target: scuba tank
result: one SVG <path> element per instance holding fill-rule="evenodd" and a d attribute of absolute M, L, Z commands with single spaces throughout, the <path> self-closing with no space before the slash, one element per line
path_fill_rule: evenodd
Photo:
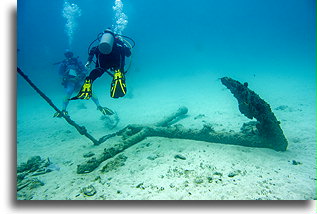
<path fill-rule="evenodd" d="M 98 46 L 99 50 L 102 54 L 109 54 L 111 53 L 114 41 L 114 34 L 110 29 L 106 29 L 108 30 L 105 30 L 101 38 Z"/>
<path fill-rule="evenodd" d="M 116 37 L 120 38 L 120 40 L 124 42 L 126 47 L 130 48 L 130 49 L 134 48 L 135 44 L 135 41 L 131 38 L 127 36 L 113 33 L 110 28 L 109 28 L 105 30 L 105 31 L 98 34 L 96 39 L 92 41 L 88 47 L 88 55 L 90 55 L 91 47 L 94 43 L 98 41 L 99 42 L 98 47 L 97 45 L 99 51 L 104 54 L 110 54 L 114 45 L 115 41 L 114 41 Z M 130 40 L 132 43 L 132 44 L 128 41 L 126 39 Z M 96 62 L 92 60 L 95 64 Z M 130 63 L 131 65 L 131 61 L 130 59 Z"/>

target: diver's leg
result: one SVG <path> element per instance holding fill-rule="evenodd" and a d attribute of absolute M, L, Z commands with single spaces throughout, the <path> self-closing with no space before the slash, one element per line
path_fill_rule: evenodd
<path fill-rule="evenodd" d="M 92 94 L 92 98 L 91 96 L 93 102 L 96 104 L 97 108 L 100 106 L 99 100 L 97 96 L 94 94 Z"/>
<path fill-rule="evenodd" d="M 69 100 L 74 91 L 75 88 L 75 84 L 71 83 L 68 83 L 65 89 L 65 93 L 66 93 L 64 98 L 63 103 L 62 111 L 66 111 L 66 109 L 69 103 Z"/>
<path fill-rule="evenodd" d="M 86 77 L 86 79 L 90 79 L 92 82 L 96 80 L 98 78 L 102 76 L 104 72 L 104 70 L 100 68 L 95 68 L 97 69 L 93 69 L 90 73 L 89 76 Z"/>
<path fill-rule="evenodd" d="M 65 93 L 66 93 L 63 100 L 62 105 L 62 111 L 60 112 L 56 112 L 54 115 L 54 117 L 62 117 L 61 113 L 62 115 L 63 113 L 66 117 L 68 114 L 67 110 L 66 110 L 69 103 L 69 99 L 74 91 L 75 85 L 71 83 L 67 83 L 65 87 Z"/>
<path fill-rule="evenodd" d="M 80 99 L 85 99 L 87 100 L 91 98 L 92 96 L 92 84 L 94 80 L 98 78 L 104 73 L 103 69 L 94 69 L 90 74 L 90 75 L 86 77 L 85 81 L 80 90 L 78 94 L 74 97 L 69 100 L 73 100 Z"/>

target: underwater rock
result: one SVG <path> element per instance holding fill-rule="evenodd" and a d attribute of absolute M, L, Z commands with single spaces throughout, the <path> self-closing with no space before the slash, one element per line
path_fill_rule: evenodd
<path fill-rule="evenodd" d="M 221 183 L 222 182 L 222 178 L 223 174 L 219 172 L 214 172 L 212 176 L 208 178 L 209 183 L 212 183 L 214 181 L 216 183 Z"/>
<path fill-rule="evenodd" d="M 175 184 L 174 183 L 170 183 L 169 187 L 170 185 L 170 188 L 174 188 L 175 186 Z"/>
<path fill-rule="evenodd" d="M 186 160 L 186 157 L 182 156 L 184 155 L 178 154 L 173 157 L 176 159 Z"/>
<path fill-rule="evenodd" d="M 33 178 L 28 186 L 30 189 L 34 189 L 40 187 L 40 186 L 44 186 L 44 182 L 43 182 L 37 178 L 34 178 L 34 180 Z"/>
<path fill-rule="evenodd" d="M 301 165 L 302 163 L 298 161 L 292 160 L 292 165 Z"/>
<path fill-rule="evenodd" d="M 293 112 L 294 110 L 294 109 L 286 105 L 283 105 L 279 106 L 273 109 L 276 110 L 288 112 Z M 297 111 L 302 111 L 302 109 L 297 109 Z"/>
<path fill-rule="evenodd" d="M 90 152 L 84 154 L 83 157 L 86 158 L 91 157 L 95 155 L 94 153 L 90 151 Z"/>
<path fill-rule="evenodd" d="M 207 176 L 207 179 L 208 183 L 212 183 L 213 182 L 213 178 L 209 176 L 208 178 Z"/>
<path fill-rule="evenodd" d="M 31 158 L 27 161 L 27 165 L 29 166 L 29 170 L 32 172 L 33 172 L 39 169 L 43 161 L 42 160 L 40 156 L 35 156 Z"/>
<path fill-rule="evenodd" d="M 25 181 L 21 182 L 23 181 L 17 183 L 17 191 L 19 191 L 24 188 L 28 186 L 31 182 L 31 180 L 27 180 Z"/>
<path fill-rule="evenodd" d="M 286 105 L 281 105 L 277 107 L 273 110 L 282 110 L 283 111 L 287 109 L 288 108 L 290 108 Z"/>
<path fill-rule="evenodd" d="M 213 175 L 222 177 L 224 175 L 220 172 L 214 172 Z"/>
<path fill-rule="evenodd" d="M 108 162 L 101 170 L 101 172 L 107 172 L 118 169 L 120 167 L 125 165 L 125 160 L 126 162 L 127 158 L 125 155 L 121 154 L 122 155 L 118 155 L 118 157 L 117 157 L 113 160 Z"/>
<path fill-rule="evenodd" d="M 236 170 L 234 171 L 229 173 L 228 176 L 229 177 L 233 177 L 238 175 L 242 172 L 240 170 Z"/>
<path fill-rule="evenodd" d="M 45 159 L 43 159 L 39 156 L 34 156 L 30 158 L 29 158 L 27 162 L 25 163 L 21 163 L 17 168 L 17 191 L 18 191 L 26 187 L 30 188 L 31 189 L 39 187 L 44 185 L 44 182 L 41 181 L 37 178 L 33 178 L 36 176 L 41 175 L 57 170 L 57 172 L 60 168 L 57 165 L 52 163 L 49 158 Z"/>
<path fill-rule="evenodd" d="M 205 117 L 205 114 L 200 114 L 195 117 L 194 116 L 194 120 L 201 119 Z"/>
<path fill-rule="evenodd" d="M 44 174 L 46 173 L 54 170 L 54 167 L 53 167 L 51 162 L 50 162 L 49 158 L 45 159 L 43 159 L 39 156 L 34 156 L 30 158 L 29 158 L 27 162 L 25 163 L 21 163 L 17 168 L 17 172 L 20 173 L 27 173 L 25 174 L 33 173 L 32 176 L 35 176 L 39 174 Z"/>
<path fill-rule="evenodd" d="M 18 174 L 17 175 L 17 180 L 18 182 L 23 180 L 28 173 L 27 172 L 23 172 Z"/>
<path fill-rule="evenodd" d="M 39 188 L 37 187 L 44 186 L 44 182 L 43 182 L 37 178 L 33 178 L 31 179 L 27 179 L 17 183 L 17 191 L 19 191 L 27 187 L 31 190 L 32 189 Z"/>
<path fill-rule="evenodd" d="M 147 157 L 147 159 L 152 160 L 154 160 L 158 158 L 159 157 L 156 153 L 155 155 L 151 155 Z"/>
<path fill-rule="evenodd" d="M 197 184 L 202 184 L 203 183 L 203 179 L 201 178 L 195 178 L 194 183 Z"/>
<path fill-rule="evenodd" d="M 25 163 L 21 163 L 18 167 L 17 165 L 17 172 L 19 173 L 23 173 L 21 172 L 27 171 L 29 166 Z"/>
<path fill-rule="evenodd" d="M 84 195 L 88 196 L 92 196 L 96 194 L 97 191 L 96 190 L 94 186 L 92 185 L 90 185 L 87 187 L 82 188 L 82 191 L 81 191 Z"/>
<path fill-rule="evenodd" d="M 139 183 L 136 187 L 136 188 L 145 189 L 143 181 L 142 183 Z"/>

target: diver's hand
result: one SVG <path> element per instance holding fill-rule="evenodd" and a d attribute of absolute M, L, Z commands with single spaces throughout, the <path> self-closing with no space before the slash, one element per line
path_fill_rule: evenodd
<path fill-rule="evenodd" d="M 87 100 L 91 98 L 92 94 L 92 80 L 88 79 L 86 79 L 85 82 L 81 88 L 80 91 L 77 96 L 74 97 L 69 100 L 72 100 L 83 99 Z"/>
<path fill-rule="evenodd" d="M 91 62 L 87 61 L 87 63 L 85 65 L 86 69 L 90 69 L 90 66 Z"/>

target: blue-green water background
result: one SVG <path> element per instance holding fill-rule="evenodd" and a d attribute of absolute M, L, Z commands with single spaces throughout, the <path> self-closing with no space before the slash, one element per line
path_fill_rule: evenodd
<path fill-rule="evenodd" d="M 217 74 L 221 77 L 228 75 L 239 80 L 243 78 L 248 79 L 255 75 L 264 74 L 273 76 L 277 74 L 298 77 L 300 82 L 315 81 L 315 44 L 316 40 L 315 23 L 315 0 L 309 0 L 250 0 L 238 1 L 234 0 L 166 1 L 123 0 L 123 9 L 128 18 L 128 24 L 123 33 L 133 38 L 137 44 L 134 50 L 132 75 L 140 81 L 145 81 L 149 77 L 154 81 L 167 76 L 171 77 L 180 75 L 187 76 L 195 74 L 201 70 L 208 70 Z M 24 0 L 18 2 L 18 21 L 17 25 L 18 39 L 18 65 L 47 91 L 55 90 L 58 83 L 57 72 L 57 67 L 51 64 L 63 60 L 63 50 L 68 47 L 67 36 L 64 29 L 66 20 L 62 16 L 63 0 L 48 1 Z M 82 15 L 78 19 L 78 27 L 75 31 L 72 49 L 84 62 L 87 58 L 87 48 L 91 41 L 95 39 L 97 34 L 106 28 L 112 25 L 114 14 L 112 7 L 115 1 L 93 0 L 69 1 L 75 3 L 82 9 Z M 22 95 L 30 90 L 26 84 L 18 84 L 18 94 Z"/>

